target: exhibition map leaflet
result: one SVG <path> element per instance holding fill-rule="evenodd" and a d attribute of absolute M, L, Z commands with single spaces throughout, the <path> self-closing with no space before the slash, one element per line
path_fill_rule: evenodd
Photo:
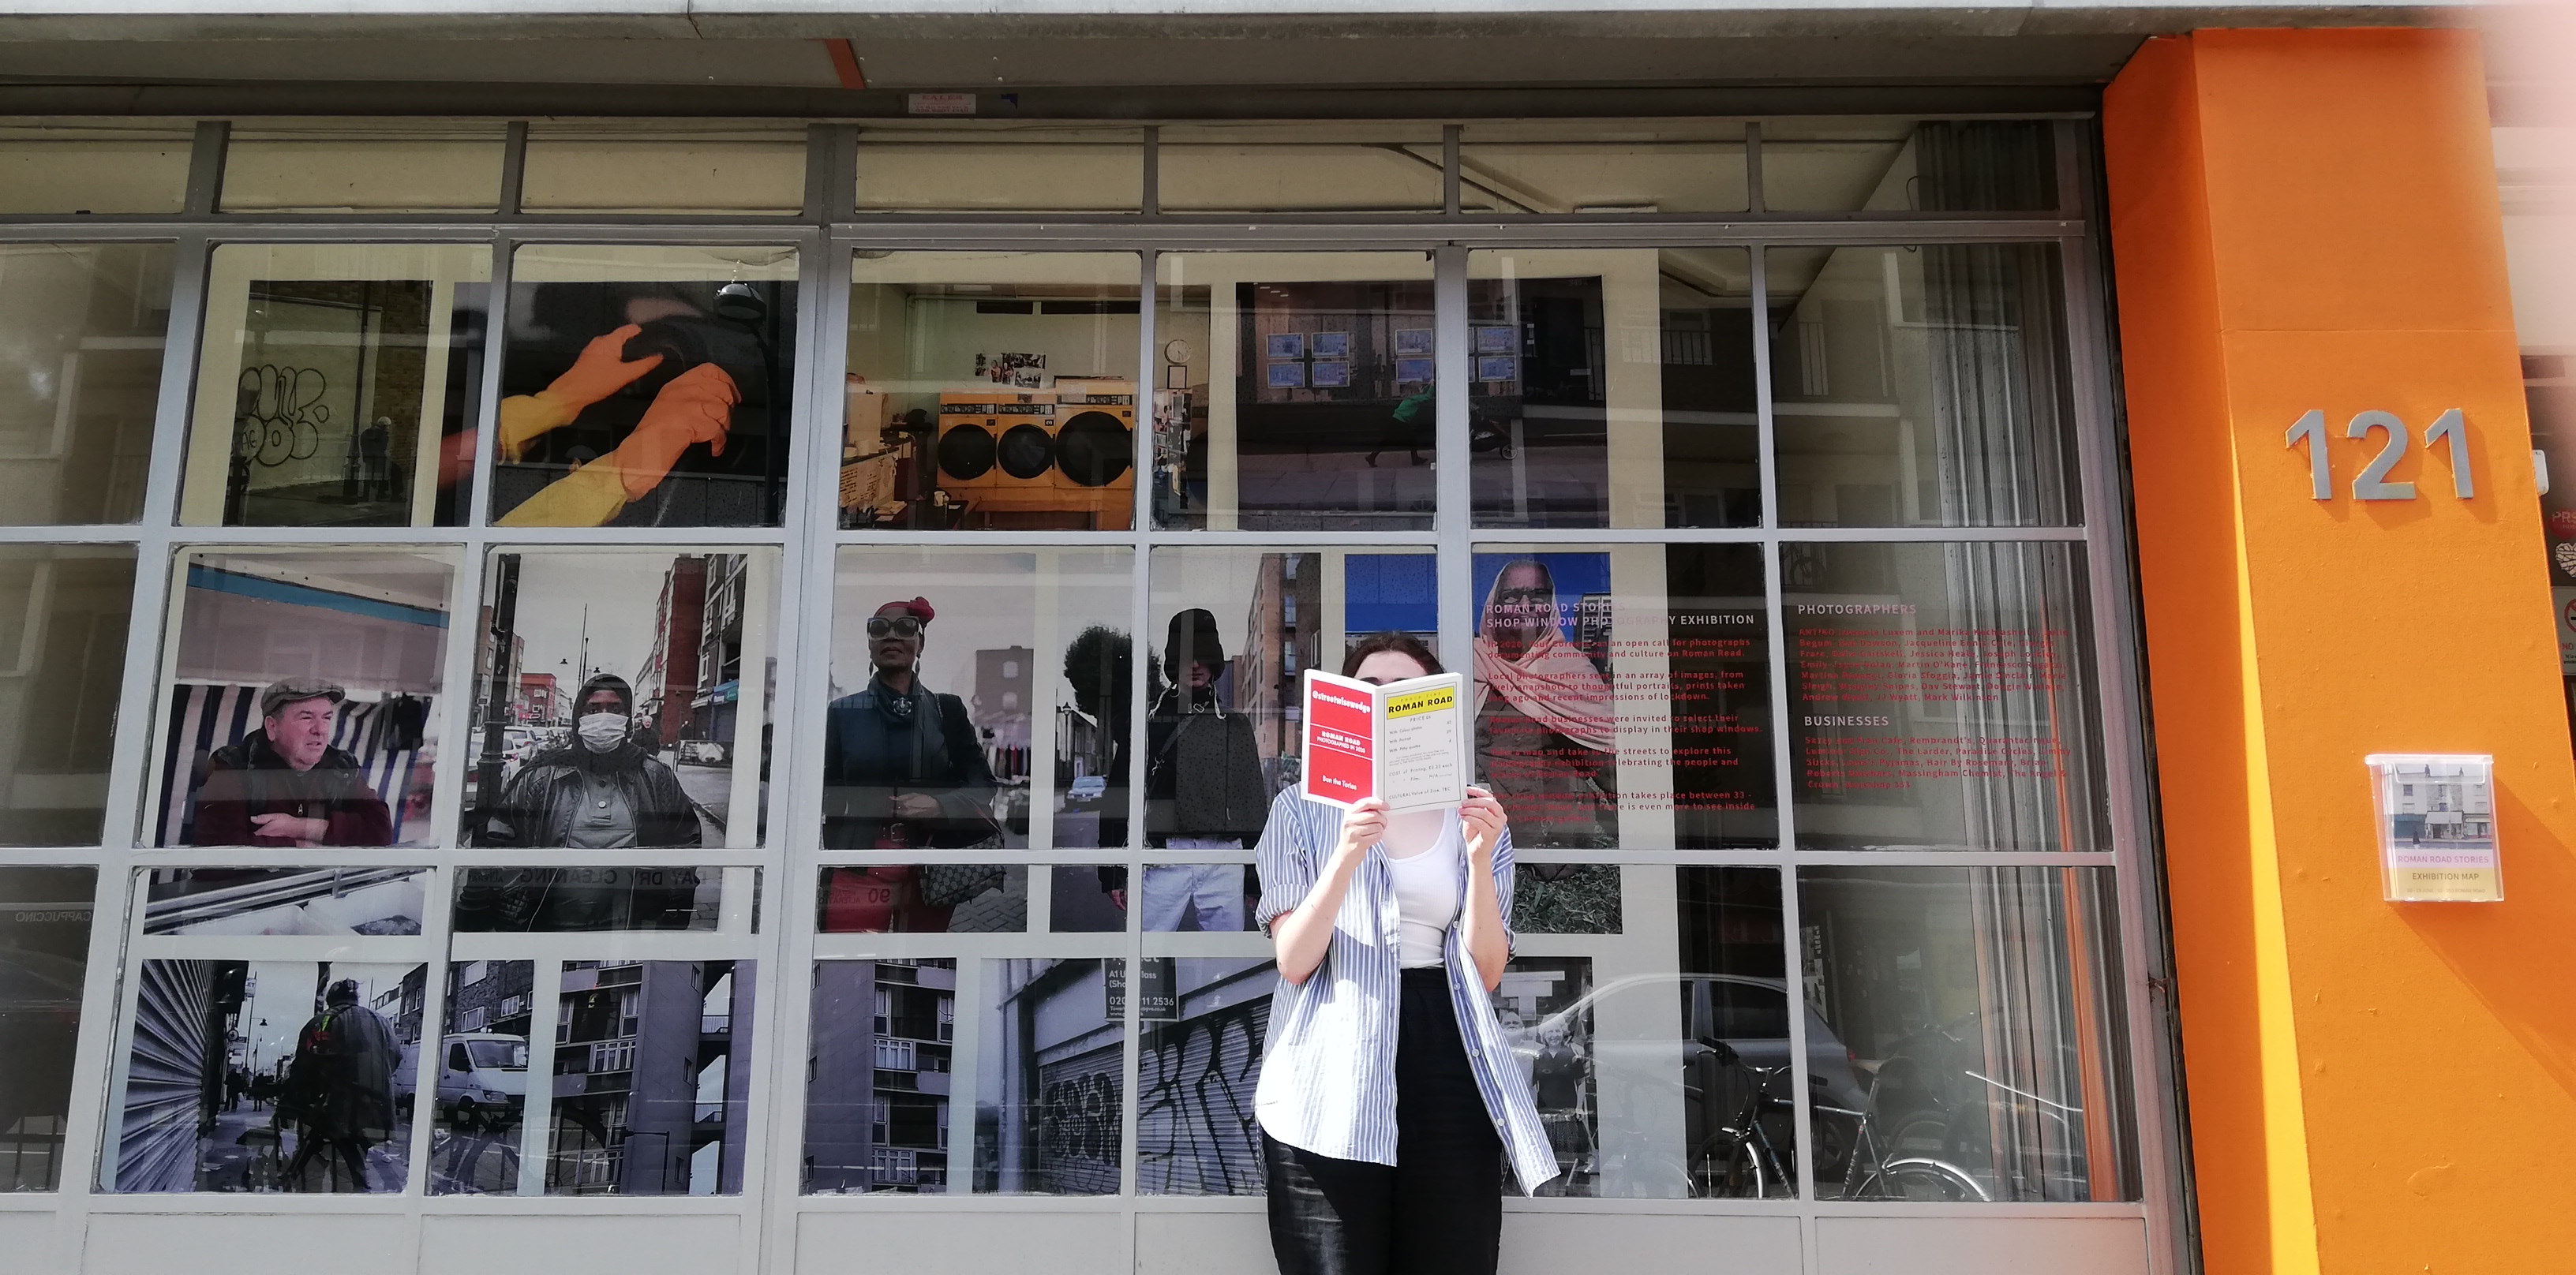
<path fill-rule="evenodd" d="M 1469 720 L 1462 674 L 1442 674 L 1379 685 L 1309 669 L 1304 675 L 1302 698 L 1305 750 L 1300 791 L 1307 799 L 1346 808 L 1372 796 L 1383 797 L 1390 812 L 1461 804 L 1469 777 Z"/>

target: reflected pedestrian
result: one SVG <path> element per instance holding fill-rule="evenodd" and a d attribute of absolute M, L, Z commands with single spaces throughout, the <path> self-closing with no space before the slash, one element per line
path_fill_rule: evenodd
<path fill-rule="evenodd" d="M 323 1009 L 300 1030 L 287 1077 L 294 1108 L 290 1113 L 302 1127 L 296 1152 L 283 1171 L 285 1189 L 302 1190 L 304 1168 L 328 1149 L 342 1174 L 335 1189 L 370 1191 L 365 1165 L 368 1149 L 391 1139 L 396 1120 L 392 1076 L 401 1051 L 389 1026 L 372 1010 L 360 1004 L 356 981 L 343 979 L 329 985 Z"/>

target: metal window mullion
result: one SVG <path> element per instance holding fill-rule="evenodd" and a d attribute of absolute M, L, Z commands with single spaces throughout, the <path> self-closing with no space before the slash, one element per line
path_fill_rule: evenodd
<path fill-rule="evenodd" d="M 1472 498 L 1470 447 L 1470 345 L 1468 249 L 1452 245 L 1434 251 L 1436 436 L 1435 443 L 1436 620 L 1442 664 L 1452 668 L 1465 666 L 1474 630 Z"/>
<path fill-rule="evenodd" d="M 127 935 L 127 902 L 133 878 L 121 854 L 111 848 L 94 857 L 96 874 L 67 1115 L 57 1160 L 54 1190 L 57 1202 L 54 1252 L 67 1269 L 82 1269 L 89 1217 L 97 1186 L 101 1150 L 119 1123 L 106 1106 L 122 1015 L 118 1011 L 124 975 L 122 955 Z M 105 1022 L 96 1011 L 106 1007 Z"/>
<path fill-rule="evenodd" d="M 513 219 L 521 215 L 524 198 L 524 183 L 526 152 L 529 126 L 526 120 L 513 120 L 505 124 L 501 179 L 497 213 L 500 218 Z"/>
<path fill-rule="evenodd" d="M 422 920 L 422 932 L 430 951 L 424 965 L 425 981 L 419 1046 L 415 1048 L 414 1098 L 404 1194 L 415 1232 L 419 1224 L 419 1201 L 428 1194 L 436 1125 L 438 1078 L 445 1043 L 447 1006 L 447 953 L 451 936 L 452 910 L 444 904 L 454 896 L 452 871 L 444 868 L 432 871 L 426 892 L 431 901 Z M 529 1072 L 536 1074 L 536 1059 L 531 1056 Z M 418 1101 L 421 1094 L 431 1095 L 430 1102 Z"/>
<path fill-rule="evenodd" d="M 192 219 L 212 217 L 218 210 L 227 156 L 230 123 L 220 120 L 199 121 L 195 127 L 182 216 Z"/>
<path fill-rule="evenodd" d="M 473 529 L 489 527 L 495 459 L 497 455 L 498 414 L 515 257 L 518 242 L 512 229 L 499 229 L 492 236 L 492 255 L 487 292 L 482 372 L 473 418 L 476 423 L 474 462 L 468 477 L 471 484 L 466 525 Z"/>
<path fill-rule="evenodd" d="M 1762 123 L 1752 120 L 1745 125 L 1744 158 L 1746 169 L 1747 195 L 1747 210 L 1750 214 L 1761 215 L 1767 212 L 1767 202 L 1762 155 Z"/>
<path fill-rule="evenodd" d="M 1147 126 L 1142 131 L 1141 180 L 1139 211 L 1145 217 L 1156 217 L 1160 215 L 1159 126 Z"/>
<path fill-rule="evenodd" d="M 1442 128 L 1443 216 L 1455 218 L 1462 214 L 1461 200 L 1462 168 L 1461 157 L 1463 126 L 1449 123 Z"/>
<path fill-rule="evenodd" d="M 1124 1254 L 1120 1269 L 1133 1269 L 1140 1173 L 1141 1127 L 1138 1085 L 1141 1069 L 1141 1012 L 1144 948 L 1142 926 L 1146 864 L 1142 851 L 1145 841 L 1147 730 L 1153 549 L 1157 541 L 1152 510 L 1155 423 L 1152 397 L 1160 361 L 1157 322 L 1159 253 L 1149 249 L 1139 254 L 1140 320 L 1137 498 L 1131 529 L 1131 683 L 1124 746 L 1130 762 L 1124 781 L 1128 810 L 1125 842 L 1114 851 L 1127 867 L 1128 895 L 1123 940 L 1126 988 L 1121 1020 L 1120 1206 L 1126 1220 L 1120 1231 Z M 1030 889 L 1037 890 L 1040 873 L 1033 865 Z M 1051 869 L 1043 875 L 1052 889 Z"/>

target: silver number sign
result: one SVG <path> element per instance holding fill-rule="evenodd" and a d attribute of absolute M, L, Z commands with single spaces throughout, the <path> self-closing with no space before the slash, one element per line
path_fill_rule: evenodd
<path fill-rule="evenodd" d="M 2352 497 L 2357 500 L 2411 500 L 2418 497 L 2416 483 L 2388 481 L 2388 476 L 2411 442 L 2411 430 L 2401 418 L 2388 411 L 2368 410 L 2353 415 L 2343 431 L 2347 439 L 2366 439 L 2375 432 L 2383 435 L 2379 450 L 2352 483 Z M 2285 432 L 2285 447 L 2296 448 L 2305 443 L 2312 497 L 2321 501 L 2334 498 L 2324 411 L 2310 409 Z M 2429 451 L 2447 443 L 2454 493 L 2461 500 L 2473 498 L 2475 491 L 2464 413 L 2455 407 L 2442 413 L 2425 433 L 2425 445 Z"/>

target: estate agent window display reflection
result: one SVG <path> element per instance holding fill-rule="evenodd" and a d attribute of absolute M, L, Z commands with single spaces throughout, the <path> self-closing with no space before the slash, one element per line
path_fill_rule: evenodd
<path fill-rule="evenodd" d="M 1177 612 L 1169 622 L 1162 664 L 1170 684 L 1159 691 L 1148 711 L 1144 778 L 1148 845 L 1181 850 L 1243 850 L 1260 836 L 1273 796 L 1261 762 L 1252 718 L 1227 708 L 1219 685 L 1228 665 L 1216 618 L 1209 610 L 1193 608 Z M 1245 930 L 1246 872 L 1240 863 L 1150 864 L 1145 870 L 1143 929 L 1176 932 L 1193 912 L 1200 931 Z M 1125 845 L 1131 758 L 1122 738 L 1112 761 L 1102 844 Z M 1101 868 L 1102 884 L 1119 908 L 1129 906 L 1125 867 Z"/>
<path fill-rule="evenodd" d="M 270 683 L 259 693 L 260 725 L 235 742 L 214 750 L 207 758 L 205 776 L 196 793 L 192 843 L 207 846 L 386 846 L 393 842 L 393 824 L 387 803 L 368 785 L 356 757 L 330 744 L 347 691 L 339 685 L 313 678 L 288 678 Z"/>

